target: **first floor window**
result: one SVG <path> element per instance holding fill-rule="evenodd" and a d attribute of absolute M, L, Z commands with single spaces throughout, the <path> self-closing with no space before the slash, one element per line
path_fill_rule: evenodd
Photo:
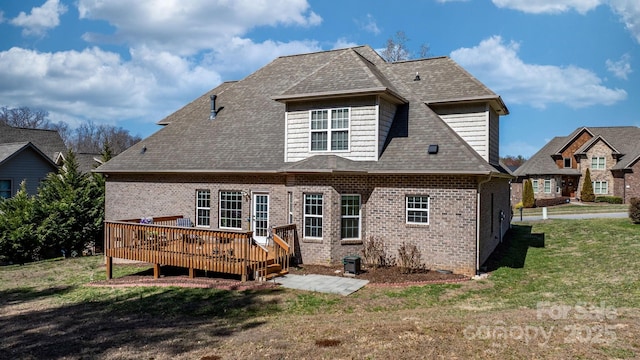
<path fill-rule="evenodd" d="M 539 185 L 538 180 L 532 180 L 532 188 L 534 193 L 537 193 L 538 191 L 538 189 Z"/>
<path fill-rule="evenodd" d="M 550 179 L 546 179 L 545 181 L 544 179 L 544 192 L 547 193 L 551 193 L 551 181 Z"/>
<path fill-rule="evenodd" d="M 606 167 L 606 162 L 605 157 L 597 157 L 593 156 L 591 160 L 591 168 L 595 170 L 604 170 Z"/>
<path fill-rule="evenodd" d="M 225 228 L 242 229 L 242 193 L 239 191 L 220 191 L 220 228 Z"/>
<path fill-rule="evenodd" d="M 360 207 L 361 209 L 360 195 L 341 195 L 341 239 L 360 239 Z"/>
<path fill-rule="evenodd" d="M 593 185 L 594 194 L 608 194 L 608 185 L 607 181 L 595 181 L 594 180 Z"/>
<path fill-rule="evenodd" d="M 429 224 L 429 196 L 406 196 L 406 223 L 411 224 Z"/>
<path fill-rule="evenodd" d="M 4 198 L 7 199 L 11 197 L 11 189 L 12 185 L 11 180 L 0 180 L 0 198 Z"/>
<path fill-rule="evenodd" d="M 323 224 L 323 194 L 305 194 L 304 199 L 304 237 L 313 238 L 322 238 Z"/>
<path fill-rule="evenodd" d="M 210 194 L 210 190 L 196 190 L 196 226 L 210 226 L 210 202 L 211 198 Z"/>

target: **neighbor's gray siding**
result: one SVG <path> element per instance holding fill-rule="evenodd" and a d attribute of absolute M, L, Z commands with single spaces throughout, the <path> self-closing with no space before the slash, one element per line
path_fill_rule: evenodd
<path fill-rule="evenodd" d="M 285 162 L 294 162 L 303 160 L 314 155 L 331 153 L 355 161 L 365 161 L 378 160 L 378 109 L 375 96 L 355 99 L 314 102 L 307 102 L 296 104 L 288 104 L 287 114 L 285 148 Z M 332 109 L 335 108 L 350 108 L 350 138 L 349 151 L 331 152 L 310 152 L 310 110 Z"/>
<path fill-rule="evenodd" d="M 48 173 L 57 171 L 56 167 L 31 148 L 26 148 L 15 156 L 0 166 L 0 179 L 7 180 L 11 180 L 12 184 L 12 195 L 16 194 L 20 187 L 20 183 L 26 179 L 26 187 L 28 195 L 36 195 L 38 186 L 42 180 L 46 177 Z"/>

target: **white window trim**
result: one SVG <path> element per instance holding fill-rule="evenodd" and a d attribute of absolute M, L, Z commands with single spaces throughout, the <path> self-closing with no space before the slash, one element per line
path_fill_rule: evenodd
<path fill-rule="evenodd" d="M 341 194 L 340 204 L 341 208 L 340 213 L 341 214 L 340 229 L 341 240 L 360 240 L 362 236 L 362 209 L 361 194 Z M 358 236 L 353 238 L 342 238 L 342 219 L 355 219 L 358 218 Z M 358 198 L 358 215 L 342 215 L 342 201 L 344 196 L 350 196 Z"/>
<path fill-rule="evenodd" d="M 594 181 L 593 180 L 592 185 L 594 192 L 595 195 L 607 195 L 608 193 L 608 181 Z M 596 189 L 596 183 L 599 183 L 600 185 L 599 190 L 600 188 L 600 192 L 597 192 Z M 605 192 L 602 192 L 603 186 L 604 184 L 604 188 Z"/>
<path fill-rule="evenodd" d="M 591 166 L 592 170 L 606 170 L 606 157 L 602 156 L 592 156 L 591 161 Z M 593 161 L 595 158 L 596 160 L 596 165 L 594 168 Z M 600 159 L 602 159 L 602 164 L 600 164 Z"/>
<path fill-rule="evenodd" d="M 197 189 L 196 192 L 196 227 L 202 227 L 206 228 L 210 227 L 211 221 L 211 191 L 207 189 Z M 204 225 L 200 224 L 200 220 L 199 211 L 201 210 L 208 210 L 209 212 L 209 225 Z M 206 192 L 210 195 L 208 201 L 209 205 L 208 207 L 200 206 L 199 207 L 200 197 L 200 193 L 203 193 Z"/>
<path fill-rule="evenodd" d="M 220 229 L 242 230 L 242 223 L 243 219 L 242 212 L 242 192 L 235 190 L 220 190 L 218 195 L 218 209 L 219 207 L 218 216 L 218 225 Z M 223 212 L 222 205 L 223 200 L 222 197 L 222 193 L 235 193 L 239 194 L 240 198 L 240 210 L 239 208 L 240 214 L 240 227 L 222 226 L 222 219 L 223 221 L 222 210 Z"/>
<path fill-rule="evenodd" d="M 430 215 L 431 197 L 427 195 L 405 195 L 405 220 L 406 224 L 411 225 L 429 225 L 431 220 Z M 409 197 L 427 197 L 427 208 L 423 209 L 409 208 Z M 417 211 L 426 212 L 427 216 L 427 222 L 413 222 L 409 221 L 409 210 L 413 211 Z"/>
<path fill-rule="evenodd" d="M 549 179 L 545 179 L 544 182 L 544 189 L 543 189 L 545 194 L 550 194 L 551 192 L 552 187 L 551 186 L 551 180 Z M 548 192 L 547 189 L 547 184 L 548 186 Z"/>
<path fill-rule="evenodd" d="M 317 109 L 309 110 L 309 137 L 308 146 L 309 152 L 318 153 L 341 153 L 350 151 L 351 129 L 351 123 L 352 107 L 338 107 L 340 108 Z M 333 110 L 348 110 L 348 126 L 345 128 L 332 128 L 332 120 L 331 116 Z M 347 149 L 335 150 L 331 150 L 332 138 L 332 133 L 335 131 L 347 131 Z M 312 129 L 311 122 L 312 124 L 312 112 L 325 111 L 327 112 L 327 129 Z M 312 150 L 312 133 L 317 133 L 320 132 L 327 132 L 327 150 Z"/>
<path fill-rule="evenodd" d="M 539 190 L 539 180 L 535 179 L 532 179 L 531 182 L 532 188 L 534 193 L 537 193 Z"/>
<path fill-rule="evenodd" d="M 303 237 L 307 239 L 322 239 L 322 237 L 311 236 L 307 236 L 306 231 L 306 218 L 320 218 L 322 221 L 321 232 L 324 236 L 324 223 L 323 219 L 324 213 L 324 194 L 320 193 L 305 193 L 303 199 Z M 319 196 L 322 201 L 322 215 L 308 214 L 306 213 L 307 201 L 307 197 L 312 195 Z"/>
<path fill-rule="evenodd" d="M 288 194 L 288 220 L 289 224 L 293 224 L 294 219 L 293 212 L 293 192 L 289 191 Z"/>
<path fill-rule="evenodd" d="M 563 158 L 563 166 L 564 168 L 572 168 L 572 162 L 573 162 L 571 157 L 567 157 L 569 158 Z M 566 164 L 566 160 L 569 160 L 569 166 L 567 167 Z"/>

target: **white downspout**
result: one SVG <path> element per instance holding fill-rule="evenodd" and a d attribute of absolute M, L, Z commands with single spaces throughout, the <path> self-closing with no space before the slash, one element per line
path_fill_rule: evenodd
<path fill-rule="evenodd" d="M 481 189 L 482 185 L 492 180 L 492 173 L 490 173 L 486 179 L 478 183 L 477 194 L 477 198 L 476 221 L 476 274 L 479 275 L 480 259 L 480 224 L 481 202 Z"/>

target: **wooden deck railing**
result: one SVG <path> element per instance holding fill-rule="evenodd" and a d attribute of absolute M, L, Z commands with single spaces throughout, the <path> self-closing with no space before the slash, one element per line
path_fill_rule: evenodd
<path fill-rule="evenodd" d="M 289 225 L 279 226 L 273 227 L 274 240 L 276 236 L 279 238 L 289 246 L 288 257 L 289 255 L 289 260 L 293 259 L 297 263 L 301 262 L 301 258 L 300 251 L 298 244 L 297 229 L 296 224 L 287 224 Z"/>
<path fill-rule="evenodd" d="M 168 265 L 189 268 L 191 277 L 194 269 L 240 275 L 243 281 L 263 272 L 269 260 L 275 258 L 267 250 L 253 243 L 252 232 L 248 231 L 226 231 L 181 227 L 166 225 L 158 225 L 160 221 L 175 222 L 178 217 L 162 220 L 154 218 L 154 224 L 140 224 L 139 219 L 134 221 L 105 221 L 105 255 L 107 259 L 107 277 L 112 278 L 112 257 L 148 262 L 154 264 L 154 276 L 158 278 L 160 265 Z"/>

